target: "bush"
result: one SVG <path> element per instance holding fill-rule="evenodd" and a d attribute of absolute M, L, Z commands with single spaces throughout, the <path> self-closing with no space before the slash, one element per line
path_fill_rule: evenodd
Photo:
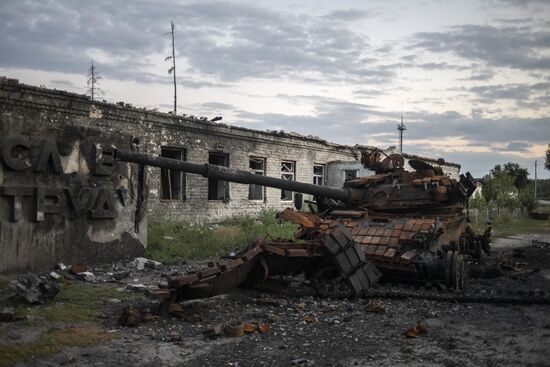
<path fill-rule="evenodd" d="M 147 256 L 156 260 L 166 263 L 173 263 L 183 260 L 200 259 L 218 255 L 247 246 L 253 240 L 262 235 L 267 235 L 272 238 L 291 239 L 297 227 L 294 223 L 280 222 L 275 218 L 275 211 L 265 211 L 257 218 L 246 216 L 237 216 L 224 220 L 217 224 L 192 224 L 184 222 L 157 218 L 149 221 L 149 228 Z"/>

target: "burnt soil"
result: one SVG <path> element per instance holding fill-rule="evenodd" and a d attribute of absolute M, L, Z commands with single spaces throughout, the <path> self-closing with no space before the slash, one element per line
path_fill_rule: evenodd
<path fill-rule="evenodd" d="M 550 305 L 511 305 L 445 302 L 409 299 L 399 300 L 381 299 L 379 312 L 369 312 L 369 299 L 340 300 L 315 297 L 303 279 L 297 277 L 274 284 L 269 289 L 257 290 L 240 289 L 223 296 L 183 304 L 184 318 L 167 317 L 145 322 L 135 327 L 118 327 L 117 320 L 125 303 L 105 302 L 98 324 L 117 335 L 116 339 L 94 347 L 68 349 L 48 359 L 28 359 L 19 366 L 273 366 L 550 366 Z M 484 267 L 474 269 L 477 277 L 469 280 L 474 289 L 541 289 L 550 291 L 550 256 L 549 235 L 515 236 L 494 243 L 495 253 Z M 241 337 L 205 338 L 203 331 L 231 319 L 267 324 L 268 330 L 263 333 L 248 333 Z M 164 266 L 159 270 L 134 271 L 127 281 L 143 283 L 152 287 L 163 280 L 161 274 L 174 270 L 177 266 Z M 418 321 L 427 331 L 411 338 L 404 333 Z M 494 263 L 501 269 L 495 272 Z M 17 326 L 11 332 L 17 333 Z"/>

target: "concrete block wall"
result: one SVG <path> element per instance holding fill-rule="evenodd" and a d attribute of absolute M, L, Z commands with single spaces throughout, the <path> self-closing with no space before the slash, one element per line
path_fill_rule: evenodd
<path fill-rule="evenodd" d="M 229 154 L 229 167 L 248 170 L 250 157 L 266 158 L 266 175 L 281 178 L 281 160 L 295 161 L 296 181 L 313 183 L 313 164 L 324 164 L 327 175 L 327 164 L 335 160 L 350 161 L 356 160 L 356 148 L 327 142 L 321 139 L 280 132 L 265 132 L 210 122 L 190 116 L 176 116 L 151 110 L 136 108 L 122 102 L 115 104 L 93 101 L 82 95 L 24 85 L 12 79 L 0 78 L 0 105 L 5 106 L 14 106 L 47 119 L 54 119 L 63 125 L 93 128 L 108 134 L 126 134 L 134 138 L 134 148 L 147 154 L 160 155 L 162 146 L 186 149 L 187 161 L 206 164 L 210 151 Z M 147 206 L 149 213 L 186 221 L 215 221 L 229 216 L 246 214 L 255 215 L 268 208 L 281 209 L 292 206 L 293 202 L 281 201 L 279 189 L 266 188 L 264 201 L 248 200 L 248 185 L 230 183 L 229 202 L 208 200 L 208 179 L 199 176 L 186 174 L 186 200 L 160 200 L 160 169 L 147 167 L 149 193 Z"/>
<path fill-rule="evenodd" d="M 146 188 L 138 177 L 138 168 L 125 163 L 112 166 L 105 155 L 98 154 L 100 146 L 116 145 L 131 150 L 133 137 L 121 131 L 115 132 L 91 127 L 90 118 L 74 113 L 76 105 L 78 110 L 79 100 L 61 93 L 44 91 L 38 88 L 23 87 L 12 81 L 0 80 L 0 273 L 30 269 L 49 269 L 58 262 L 70 264 L 76 262 L 93 263 L 140 255 L 144 252 L 147 235 L 147 223 L 143 211 Z"/>

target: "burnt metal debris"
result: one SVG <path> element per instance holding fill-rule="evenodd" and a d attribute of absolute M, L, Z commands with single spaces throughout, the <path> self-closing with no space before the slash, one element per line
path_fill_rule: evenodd
<path fill-rule="evenodd" d="M 362 295 L 382 277 L 409 282 L 437 282 L 447 289 L 463 290 L 465 283 L 468 259 L 480 259 L 483 251 L 489 254 L 491 231 L 490 225 L 481 236 L 472 230 L 464 213 L 465 204 L 475 189 L 475 182 L 469 172 L 455 180 L 444 174 L 442 168 L 413 159 L 408 162 L 414 171 L 406 171 L 404 157 L 399 154 L 388 155 L 377 149 L 366 149 L 362 151 L 361 161 L 365 168 L 375 171 L 374 175 L 349 181 L 341 188 L 327 187 L 257 175 L 250 172 L 208 164 L 198 164 L 115 149 L 114 159 L 202 175 L 206 177 L 240 183 L 260 185 L 314 195 L 315 201 L 306 201 L 311 213 L 287 209 L 278 214 L 279 219 L 291 221 L 300 225 L 295 241 L 273 240 L 259 238 L 237 254 L 211 263 L 206 267 L 183 274 L 169 275 L 167 287 L 152 291 L 152 295 L 164 300 L 165 307 L 179 300 L 214 296 L 243 285 L 254 286 L 273 276 L 303 273 L 320 295 L 334 294 L 344 284 L 352 297 Z"/>

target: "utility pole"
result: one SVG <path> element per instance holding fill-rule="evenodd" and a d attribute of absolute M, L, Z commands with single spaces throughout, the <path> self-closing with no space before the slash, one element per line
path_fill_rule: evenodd
<path fill-rule="evenodd" d="M 88 70 L 88 81 L 87 79 L 88 92 L 90 95 L 92 100 L 95 100 L 96 96 L 101 92 L 101 89 L 100 89 L 96 86 L 102 78 L 97 71 L 93 61 L 93 59 L 92 58 L 90 66 Z"/>
<path fill-rule="evenodd" d="M 171 31 L 167 33 L 164 34 L 167 35 L 171 35 L 172 47 L 172 55 L 165 58 L 165 61 L 172 59 L 172 66 L 168 71 L 169 74 L 172 74 L 173 78 L 174 94 L 174 104 L 173 113 L 176 114 L 177 112 L 177 94 L 176 71 L 176 67 L 175 50 L 174 27 L 175 27 L 173 21 L 171 21 Z"/>
<path fill-rule="evenodd" d="M 400 152 L 403 153 L 403 131 L 406 130 L 406 127 L 403 122 L 403 113 L 401 116 L 401 123 L 397 125 L 397 128 L 399 132 L 400 138 Z"/>
<path fill-rule="evenodd" d="M 535 202 L 537 202 L 538 201 L 537 196 L 537 161 L 535 161 L 535 173 L 534 190 Z"/>

